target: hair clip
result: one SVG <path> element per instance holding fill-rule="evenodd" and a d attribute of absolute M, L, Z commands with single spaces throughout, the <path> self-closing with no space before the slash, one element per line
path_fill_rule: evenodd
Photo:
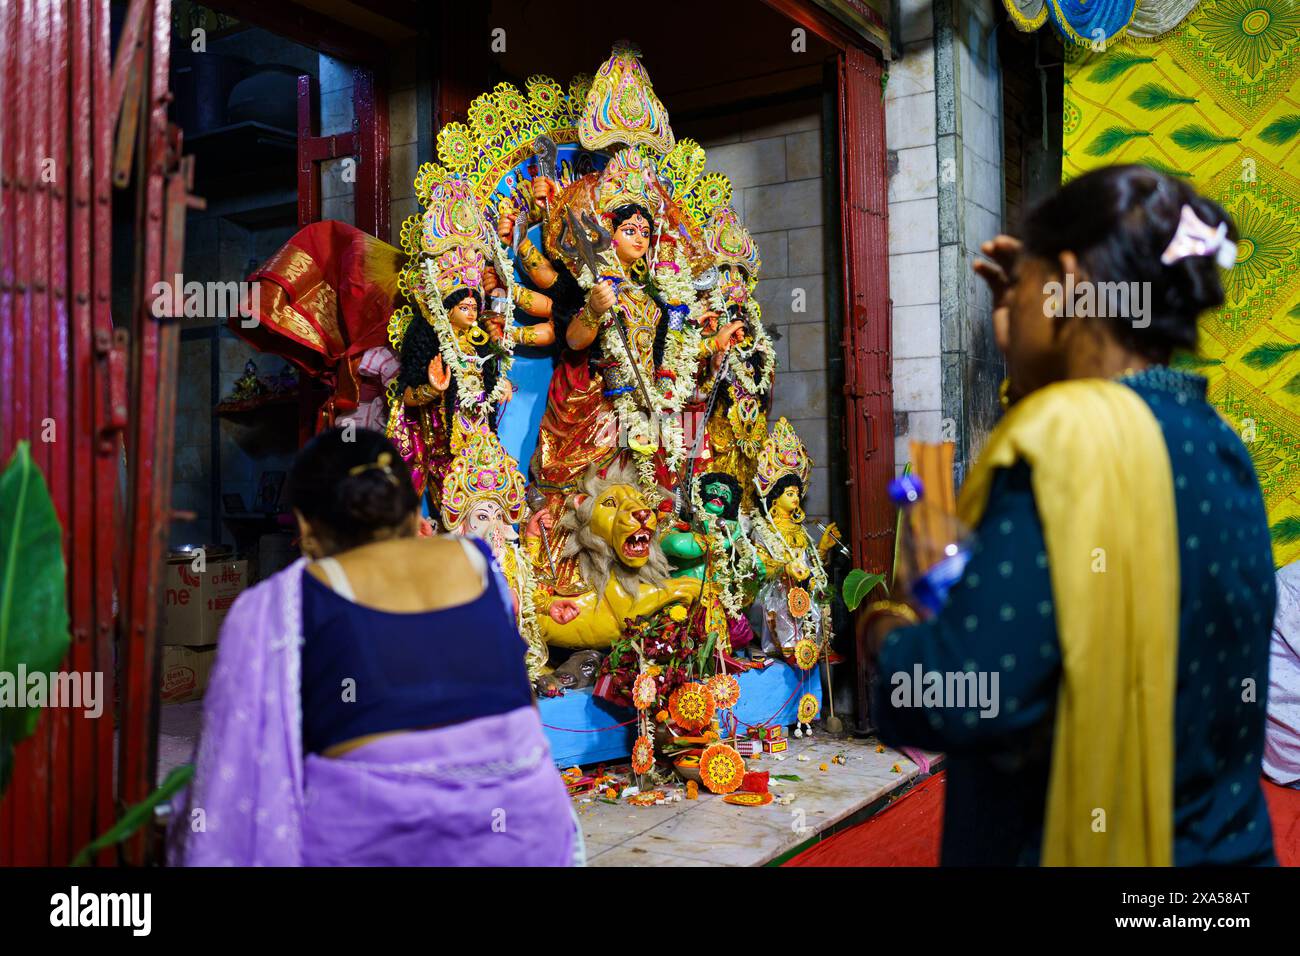
<path fill-rule="evenodd" d="M 1228 225 L 1226 221 L 1213 228 L 1203 221 L 1189 205 L 1184 204 L 1181 209 L 1179 224 L 1173 237 L 1161 256 L 1161 262 L 1167 266 L 1190 256 L 1213 256 L 1220 267 L 1230 270 L 1236 262 L 1237 244 L 1227 238 Z"/>
<path fill-rule="evenodd" d="M 393 456 L 390 452 L 382 452 L 374 462 L 351 467 L 348 471 L 349 478 L 371 470 L 382 470 L 387 477 L 395 483 L 397 479 L 393 472 L 391 465 Z"/>

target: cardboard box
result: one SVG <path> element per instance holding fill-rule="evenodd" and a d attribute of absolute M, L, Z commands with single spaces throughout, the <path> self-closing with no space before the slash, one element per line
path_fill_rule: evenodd
<path fill-rule="evenodd" d="M 737 740 L 735 747 L 738 753 L 745 757 L 751 757 L 759 753 L 761 748 L 759 739 L 753 738 L 745 738 Z"/>
<path fill-rule="evenodd" d="M 785 739 L 786 735 L 783 726 L 770 726 L 766 727 L 751 727 L 749 731 L 749 736 L 761 740 L 773 740 L 773 741 Z"/>
<path fill-rule="evenodd" d="M 205 646 L 217 644 L 220 626 L 232 604 L 248 583 L 248 563 L 244 560 L 207 561 L 205 572 L 195 572 L 189 559 L 166 563 L 163 578 L 164 597 L 160 625 L 160 641 L 166 645 Z"/>
<path fill-rule="evenodd" d="M 163 647 L 160 700 L 164 703 L 178 703 L 200 699 L 206 690 L 217 651 L 216 646 L 200 647 L 191 647 L 176 645 L 168 645 Z"/>
<path fill-rule="evenodd" d="M 771 754 L 780 753 L 788 750 L 788 741 L 784 739 L 779 740 L 762 740 L 763 752 Z"/>

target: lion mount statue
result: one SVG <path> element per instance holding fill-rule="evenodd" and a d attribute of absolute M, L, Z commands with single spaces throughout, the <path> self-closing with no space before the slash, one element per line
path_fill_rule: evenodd
<path fill-rule="evenodd" d="M 651 615 L 674 603 L 689 605 L 699 597 L 701 583 L 698 579 L 669 577 L 670 567 L 656 536 L 658 516 L 639 490 L 633 470 L 613 468 L 601 479 L 595 469 L 589 471 L 571 509 L 559 520 L 559 527 L 568 534 L 561 557 L 574 562 L 585 588 L 578 595 L 554 597 L 537 617 L 544 641 L 557 647 L 607 649 L 622 632 L 624 619 Z"/>

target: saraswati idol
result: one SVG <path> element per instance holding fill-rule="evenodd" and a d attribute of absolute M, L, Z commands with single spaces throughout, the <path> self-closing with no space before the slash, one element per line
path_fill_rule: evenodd
<path fill-rule="evenodd" d="M 766 579 L 755 600 L 764 649 L 770 653 L 782 653 L 805 669 L 813 667 L 830 638 L 830 587 L 825 568 L 826 557 L 839 535 L 833 523 L 815 546 L 805 530 L 802 503 L 812 465 L 805 447 L 788 421 L 783 417 L 778 420 L 758 456 L 754 480 L 759 503 L 753 518 L 753 539 Z"/>

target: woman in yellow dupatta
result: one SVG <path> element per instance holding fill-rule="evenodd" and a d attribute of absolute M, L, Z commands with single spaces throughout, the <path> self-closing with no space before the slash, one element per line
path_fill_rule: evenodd
<path fill-rule="evenodd" d="M 883 601 L 867 612 L 868 642 L 878 654 L 872 713 L 884 740 L 947 753 L 948 776 L 943 849 L 944 864 L 1138 865 L 1272 863 L 1271 831 L 1259 783 L 1270 621 L 1275 597 L 1268 530 L 1255 472 L 1242 441 L 1206 401 L 1204 378 L 1167 367 L 1174 350 L 1195 350 L 1198 314 L 1224 302 L 1219 272 L 1235 260 L 1235 229 L 1224 211 L 1185 184 L 1140 165 L 1098 169 L 1069 183 L 1029 214 L 1022 241 L 1001 235 L 982 247 L 988 259 L 973 266 L 994 292 L 994 335 L 1008 362 L 1007 410 L 962 488 L 958 511 L 974 532 L 971 559 L 937 616 L 920 623 L 909 606 Z"/>

